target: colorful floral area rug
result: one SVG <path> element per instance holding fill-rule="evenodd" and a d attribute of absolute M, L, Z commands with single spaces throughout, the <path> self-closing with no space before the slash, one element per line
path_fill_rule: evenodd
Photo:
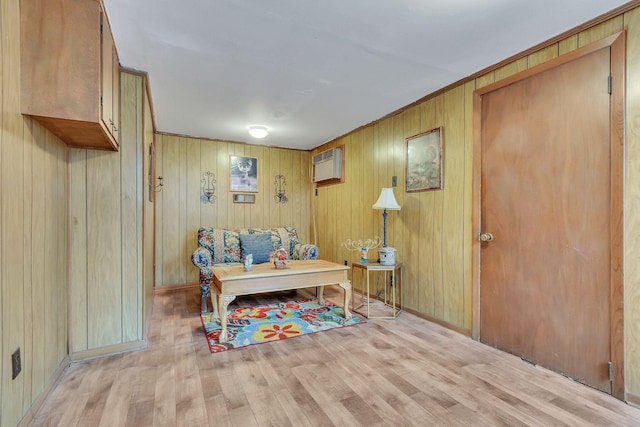
<path fill-rule="evenodd" d="M 201 314 L 201 319 L 211 353 L 221 352 L 250 345 L 271 342 L 337 328 L 365 323 L 363 319 L 354 314 L 351 319 L 345 319 L 343 309 L 327 302 L 323 305 L 318 304 L 317 300 L 305 299 L 246 307 L 229 308 L 227 326 L 227 342 L 219 343 L 220 325 L 211 312 Z"/>

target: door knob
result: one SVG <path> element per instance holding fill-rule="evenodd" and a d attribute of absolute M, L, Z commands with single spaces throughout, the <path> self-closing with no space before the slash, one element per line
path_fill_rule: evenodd
<path fill-rule="evenodd" d="M 490 233 L 483 233 L 479 235 L 479 240 L 483 242 L 489 242 L 493 240 L 494 238 L 494 236 Z"/>

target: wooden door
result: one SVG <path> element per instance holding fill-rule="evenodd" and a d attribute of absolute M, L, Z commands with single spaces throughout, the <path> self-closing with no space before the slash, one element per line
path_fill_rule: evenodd
<path fill-rule="evenodd" d="M 612 227 L 612 205 L 612 179 L 619 167 L 612 170 L 609 80 L 610 72 L 610 49 L 603 48 L 484 94 L 481 101 L 481 198 L 480 205 L 481 233 L 492 233 L 494 240 L 480 244 L 480 340 L 611 394 L 609 363 L 612 359 L 611 291 L 612 247 Z"/>

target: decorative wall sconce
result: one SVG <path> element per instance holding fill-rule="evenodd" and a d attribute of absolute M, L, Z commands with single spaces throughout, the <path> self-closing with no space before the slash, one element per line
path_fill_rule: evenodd
<path fill-rule="evenodd" d="M 286 183 L 286 179 L 284 175 L 276 175 L 274 180 L 275 190 L 275 194 L 274 199 L 276 203 L 286 203 L 288 200 L 286 193 L 285 187 Z"/>
<path fill-rule="evenodd" d="M 379 248 L 383 242 L 381 241 L 379 236 L 377 236 L 373 239 L 368 239 L 364 240 L 362 239 L 356 240 L 348 239 L 340 245 L 344 247 L 350 251 L 360 251 L 361 257 L 360 262 L 368 262 L 368 251 L 371 249 Z"/>
<path fill-rule="evenodd" d="M 202 190 L 201 203 L 204 204 L 209 203 L 214 204 L 216 199 L 215 190 L 214 184 L 216 183 L 215 174 L 208 171 L 203 173 L 201 181 L 202 185 Z"/>
<path fill-rule="evenodd" d="M 155 186 L 154 190 L 155 192 L 159 192 L 162 190 L 163 184 L 163 178 L 164 177 L 160 176 L 156 178 L 159 182 L 159 184 Z"/>

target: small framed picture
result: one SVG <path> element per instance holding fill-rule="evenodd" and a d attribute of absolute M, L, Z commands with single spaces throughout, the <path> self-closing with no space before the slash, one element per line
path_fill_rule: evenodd
<path fill-rule="evenodd" d="M 257 158 L 231 155 L 230 158 L 230 191 L 258 192 L 258 165 Z"/>
<path fill-rule="evenodd" d="M 442 179 L 443 175 L 442 168 L 442 127 L 434 129 L 411 137 L 406 138 L 406 192 L 442 189 Z"/>

